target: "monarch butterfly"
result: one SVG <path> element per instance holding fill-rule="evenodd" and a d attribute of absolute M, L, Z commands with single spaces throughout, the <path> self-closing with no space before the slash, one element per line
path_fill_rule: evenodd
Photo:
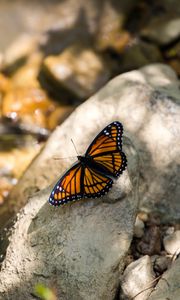
<path fill-rule="evenodd" d="M 117 178 L 125 169 L 127 165 L 127 160 L 125 155 L 122 151 L 122 141 L 123 127 L 121 123 L 116 120 L 104 128 L 94 139 L 83 156 L 77 156 L 78 160 L 59 180 L 54 187 L 49 198 L 49 203 L 55 206 L 59 206 L 68 202 L 78 200 L 82 198 L 93 198 L 100 197 L 108 192 L 112 186 L 113 182 L 112 177 Z"/>

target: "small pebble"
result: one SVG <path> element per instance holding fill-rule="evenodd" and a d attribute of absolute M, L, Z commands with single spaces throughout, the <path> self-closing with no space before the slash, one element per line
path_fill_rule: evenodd
<path fill-rule="evenodd" d="M 168 268 L 171 263 L 171 258 L 167 256 L 161 256 L 155 255 L 151 257 L 151 260 L 153 264 L 154 270 L 159 275 L 161 274 L 168 269 Z"/>
<path fill-rule="evenodd" d="M 138 218 L 144 222 L 147 222 L 149 217 L 148 213 L 147 213 L 143 211 L 142 211 L 138 213 Z"/>
<path fill-rule="evenodd" d="M 134 230 L 134 236 L 138 238 L 141 238 L 143 236 L 144 232 L 144 222 L 137 216 L 136 218 Z"/>

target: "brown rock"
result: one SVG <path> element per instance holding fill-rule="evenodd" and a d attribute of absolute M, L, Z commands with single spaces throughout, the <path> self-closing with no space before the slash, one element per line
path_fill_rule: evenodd
<path fill-rule="evenodd" d="M 154 225 L 155 226 L 152 226 L 146 230 L 144 235 L 141 241 L 138 243 L 137 248 L 140 253 L 150 255 L 150 256 L 155 254 L 159 254 L 161 250 L 161 237 L 159 227 Z"/>
<path fill-rule="evenodd" d="M 11 85 L 11 83 L 8 77 L 7 78 L 4 74 L 0 73 L 0 92 L 5 93 L 10 89 Z"/>
<path fill-rule="evenodd" d="M 16 88 L 12 88 L 5 96 L 3 100 L 2 111 L 2 116 L 10 118 L 16 121 L 21 121 L 22 123 L 34 126 L 35 125 L 43 128 L 47 128 L 48 124 L 47 119 L 49 113 L 54 110 L 55 106 L 47 97 L 46 93 L 41 89 L 37 88 L 23 87 Z"/>
<path fill-rule="evenodd" d="M 12 80 L 12 84 L 16 87 L 24 86 L 25 87 L 33 87 L 40 88 L 40 84 L 38 80 L 38 77 L 40 66 L 42 62 L 42 54 L 39 52 L 35 52 L 29 56 L 25 64 L 16 71 L 14 75 L 13 73 Z"/>
<path fill-rule="evenodd" d="M 147 222 L 149 218 L 148 213 L 147 213 L 143 211 L 139 211 L 141 212 L 138 212 L 138 218 L 144 222 Z"/>
<path fill-rule="evenodd" d="M 60 55 L 56 56 L 50 56 L 45 59 L 43 65 L 41 76 L 41 82 L 43 82 L 43 75 L 45 78 L 45 80 L 48 85 L 47 88 L 50 88 L 50 90 L 55 89 L 54 93 L 58 94 L 61 99 L 67 98 L 73 100 L 73 98 L 77 98 L 83 100 L 87 98 L 97 91 L 101 87 L 106 83 L 110 76 L 110 74 L 105 62 L 103 60 L 100 55 L 99 55 L 91 49 L 81 46 L 74 45 L 67 49 L 63 51 Z"/>
<path fill-rule="evenodd" d="M 160 52 L 157 46 L 149 43 L 138 40 L 135 40 L 133 44 L 133 41 L 125 50 L 122 54 L 121 57 L 119 67 L 120 72 L 123 72 L 131 70 L 137 68 L 139 68 L 150 63 L 156 62 L 160 62 L 162 61 L 162 57 Z"/>
<path fill-rule="evenodd" d="M 170 257 L 166 256 L 156 256 L 153 264 L 154 271 L 158 274 L 158 276 L 168 269 L 168 268 L 171 264 L 172 262 Z"/>
<path fill-rule="evenodd" d="M 97 28 L 96 43 L 95 43 L 97 48 L 102 51 L 109 47 L 115 49 L 119 52 L 123 49 L 125 44 L 129 41 L 130 37 L 129 33 L 125 31 L 122 31 L 123 27 L 124 24 L 128 14 L 131 10 L 131 8 L 135 5 L 135 1 L 130 1 L 125 2 L 115 1 L 114 2 L 112 6 L 112 2 L 108 1 L 104 2 L 104 4 L 102 8 L 99 20 L 99 23 Z"/>
<path fill-rule="evenodd" d="M 101 36 L 101 38 L 96 46 L 100 51 L 106 50 L 108 48 L 112 49 L 118 53 L 120 54 L 121 53 L 125 50 L 130 42 L 131 42 L 132 38 L 129 32 L 125 31 L 117 31 L 119 32 L 114 31 L 116 32 L 111 32 L 106 35 L 104 36 L 106 37 Z"/>

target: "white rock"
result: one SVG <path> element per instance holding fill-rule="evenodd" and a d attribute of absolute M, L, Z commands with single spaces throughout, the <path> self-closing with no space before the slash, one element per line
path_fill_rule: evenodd
<path fill-rule="evenodd" d="M 133 262 L 126 268 L 122 277 L 121 287 L 122 293 L 120 296 L 120 299 L 131 299 L 135 297 L 136 300 L 146 300 L 152 291 L 153 287 L 154 274 L 150 258 L 148 255 L 147 255 Z M 148 289 L 146 288 L 151 287 Z"/>
<path fill-rule="evenodd" d="M 164 236 L 163 242 L 165 250 L 169 253 L 173 255 L 173 254 L 177 254 L 177 256 L 180 252 L 180 230 L 175 231 L 173 234 L 172 234 L 165 237 Z"/>
<path fill-rule="evenodd" d="M 138 238 L 141 238 L 143 236 L 144 232 L 144 222 L 137 216 L 136 218 L 134 230 L 134 236 Z"/>

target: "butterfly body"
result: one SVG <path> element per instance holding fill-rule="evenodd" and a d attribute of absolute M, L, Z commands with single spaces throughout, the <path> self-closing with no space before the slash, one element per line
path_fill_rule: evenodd
<path fill-rule="evenodd" d="M 126 157 L 122 150 L 122 143 L 121 139 L 123 131 L 122 123 L 116 121 L 105 127 L 96 137 L 90 145 L 83 156 L 78 156 L 78 162 L 73 165 L 60 179 L 52 190 L 49 200 L 50 204 L 57 206 L 65 203 L 83 198 L 94 198 L 99 197 L 107 193 L 112 186 L 113 182 L 112 178 L 116 178 L 125 170 L 127 163 Z"/>

